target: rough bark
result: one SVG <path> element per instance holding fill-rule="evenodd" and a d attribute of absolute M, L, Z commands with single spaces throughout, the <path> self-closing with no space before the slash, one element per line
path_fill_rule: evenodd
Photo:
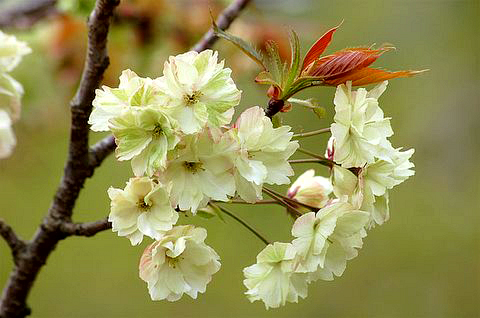
<path fill-rule="evenodd" d="M 68 156 L 64 169 L 64 173 L 51 205 L 46 216 L 33 237 L 14 258 L 16 264 L 4 289 L 0 304 L 0 318 L 24 317 L 30 313 L 26 300 L 37 275 L 58 242 L 71 234 L 64 229 L 63 224 L 70 224 L 73 208 L 86 179 L 93 174 L 89 159 L 88 136 L 89 131 L 88 118 L 91 111 L 95 88 L 97 88 L 102 80 L 103 74 L 109 63 L 106 46 L 110 19 L 116 6 L 119 4 L 119 0 L 97 0 L 95 7 L 89 18 L 88 24 L 89 28 L 87 56 L 81 81 L 76 94 L 71 103 L 71 129 Z"/>

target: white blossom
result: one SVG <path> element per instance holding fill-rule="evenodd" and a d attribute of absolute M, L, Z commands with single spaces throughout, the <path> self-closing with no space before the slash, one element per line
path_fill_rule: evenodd
<path fill-rule="evenodd" d="M 198 293 L 205 293 L 207 284 L 211 281 L 211 276 L 220 269 L 220 259 L 217 253 L 210 247 L 204 243 L 207 233 L 205 229 L 188 225 L 186 226 L 177 226 L 167 232 L 157 241 L 147 247 L 141 258 L 139 268 L 139 274 L 141 279 L 147 282 L 149 293 L 152 300 L 163 300 L 174 301 L 179 300 L 185 293 L 196 300 Z"/>
<path fill-rule="evenodd" d="M 331 126 L 332 137 L 334 138 L 334 161 L 347 168 L 354 167 L 361 167 L 368 163 L 373 163 L 376 157 L 380 157 L 383 151 L 382 147 L 387 142 L 386 138 L 393 135 L 389 118 L 384 118 L 383 112 L 378 105 L 377 98 L 385 91 L 388 81 L 384 81 L 369 92 L 364 88 L 360 88 L 356 91 L 352 91 L 350 82 L 338 86 L 334 99 L 335 109 L 336 113 L 334 117 L 334 122 Z"/>
<path fill-rule="evenodd" d="M 331 183 L 329 179 L 321 176 L 315 176 L 315 172 L 314 169 L 310 169 L 301 174 L 297 179 L 290 187 L 287 193 L 287 196 L 300 202 L 317 208 L 321 208 L 325 206 L 330 199 L 329 195 L 333 192 L 333 188 Z"/>
<path fill-rule="evenodd" d="M 18 40 L 15 36 L 6 34 L 0 30 L 0 73 L 12 71 L 20 62 L 24 55 L 31 53 L 31 50 L 25 42 Z"/>
<path fill-rule="evenodd" d="M 291 244 L 275 242 L 264 248 L 257 256 L 257 263 L 246 268 L 243 270 L 245 277 L 244 284 L 249 290 L 245 293 L 250 301 L 262 300 L 267 308 L 276 308 L 284 305 L 288 302 L 298 302 L 298 297 L 305 298 L 307 295 L 307 287 L 306 274 L 299 273 L 295 272 L 295 251 Z"/>
<path fill-rule="evenodd" d="M 362 247 L 362 239 L 366 234 L 364 227 L 369 219 L 369 213 L 355 209 L 351 204 L 342 199 L 321 209 L 317 213 L 311 212 L 303 215 L 296 220 L 292 228 L 292 235 L 297 238 L 291 242 L 294 248 L 300 257 L 300 261 L 296 270 L 299 272 L 309 273 L 309 281 L 315 280 L 319 278 L 326 280 L 333 280 L 333 275 L 341 276 L 346 268 L 346 261 L 357 256 L 357 248 Z"/>
<path fill-rule="evenodd" d="M 230 123 L 234 106 L 239 104 L 241 93 L 237 88 L 231 77 L 231 70 L 224 67 L 224 62 L 217 62 L 217 52 L 206 50 L 200 53 L 193 51 L 170 57 L 164 65 L 163 76 L 155 80 L 164 95 L 167 112 L 178 121 L 182 131 L 187 134 L 199 133 L 207 124 L 214 127 L 219 127 Z"/>
<path fill-rule="evenodd" d="M 206 131 L 201 134 L 187 137 L 179 147 L 176 158 L 169 161 L 166 169 L 164 173 L 160 173 L 160 177 L 172 184 L 171 197 L 173 202 L 177 203 L 180 210 L 191 210 L 194 214 L 197 209 L 206 206 L 209 200 L 229 201 L 229 197 L 234 196 L 235 190 L 235 185 L 233 175 L 233 161 L 232 157 L 234 154 L 231 150 L 231 140 L 226 137 L 216 141 Z"/>
<path fill-rule="evenodd" d="M 166 168 L 167 156 L 167 152 L 175 148 L 180 139 L 177 134 L 176 127 L 165 115 L 158 111 L 149 107 L 143 107 L 130 110 L 125 110 L 118 116 L 110 119 L 109 126 L 116 140 L 117 145 L 116 154 L 118 160 L 131 160 L 132 168 L 136 176 L 141 176 L 145 173 L 151 177 L 157 170 Z"/>
<path fill-rule="evenodd" d="M 121 115 L 122 111 L 132 108 L 138 108 L 150 106 L 156 107 L 160 112 L 161 99 L 162 95 L 155 83 L 152 79 L 139 77 L 135 72 L 128 69 L 123 71 L 120 77 L 119 88 L 112 88 L 105 86 L 95 91 L 96 96 L 92 103 L 93 109 L 89 119 L 89 123 L 93 131 L 109 131 L 109 120 L 117 116 Z"/>
<path fill-rule="evenodd" d="M 12 122 L 7 112 L 1 109 L 0 110 L 0 159 L 6 158 L 6 157 L 10 156 L 16 144 L 16 139 L 11 126 Z"/>
<path fill-rule="evenodd" d="M 247 202 L 254 202 L 262 197 L 261 190 L 263 183 L 280 185 L 290 183 L 289 177 L 294 174 L 293 170 L 288 162 L 289 157 L 297 150 L 299 146 L 297 141 L 291 141 L 293 134 L 290 130 L 290 126 L 282 126 L 274 129 L 271 121 L 260 107 L 256 106 L 245 110 L 240 116 L 236 122 L 231 132 L 237 140 L 239 147 L 239 152 L 235 159 L 235 179 L 238 195 Z"/>
<path fill-rule="evenodd" d="M 112 231 L 118 232 L 118 236 L 124 236 L 128 238 L 133 246 L 141 243 L 144 235 L 157 239 L 161 237 L 162 233 L 171 229 L 178 219 L 178 214 L 172 207 L 169 198 L 169 189 L 153 180 L 147 177 L 136 177 L 130 179 L 123 190 L 111 187 L 108 190 L 108 194 L 111 200 L 111 211 L 108 218 L 112 225 Z"/>
<path fill-rule="evenodd" d="M 18 120 L 20 116 L 21 110 L 21 99 L 24 93 L 22 85 L 17 81 L 9 75 L 5 73 L 0 73 L 0 110 L 4 110 L 7 111 L 10 117 L 14 122 Z"/>
<path fill-rule="evenodd" d="M 411 149 L 402 152 L 400 148 L 396 150 L 392 148 L 388 155 L 387 161 L 383 160 L 378 160 L 371 164 L 369 164 L 360 170 L 359 179 L 362 184 L 363 190 L 363 198 L 362 209 L 371 212 L 371 219 L 370 226 L 377 224 L 381 225 L 389 219 L 389 211 L 388 202 L 389 204 L 388 190 L 401 183 L 414 174 L 413 168 L 414 164 L 409 161 L 415 150 Z"/>

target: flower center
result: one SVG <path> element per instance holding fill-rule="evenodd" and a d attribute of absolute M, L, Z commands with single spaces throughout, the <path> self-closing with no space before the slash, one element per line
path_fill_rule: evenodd
<path fill-rule="evenodd" d="M 158 138 L 163 132 L 163 130 L 161 126 L 157 122 L 154 127 L 152 132 L 153 138 Z"/>
<path fill-rule="evenodd" d="M 184 94 L 184 100 L 187 105 L 187 106 L 191 106 L 195 104 L 199 101 L 199 99 L 202 95 L 203 94 L 199 91 L 195 91 L 190 95 L 186 94 L 185 96 Z"/>
<path fill-rule="evenodd" d="M 152 206 L 146 203 L 145 202 L 144 198 L 140 198 L 137 203 L 137 207 L 142 211 L 148 211 L 151 207 Z"/>
<path fill-rule="evenodd" d="M 182 257 L 178 256 L 173 258 L 166 255 L 166 261 L 170 268 L 171 268 L 175 269 L 178 263 Z"/>
<path fill-rule="evenodd" d="M 204 165 L 201 162 L 185 161 L 183 164 L 184 167 L 190 172 L 194 174 L 198 172 L 199 170 L 203 170 L 202 166 Z"/>

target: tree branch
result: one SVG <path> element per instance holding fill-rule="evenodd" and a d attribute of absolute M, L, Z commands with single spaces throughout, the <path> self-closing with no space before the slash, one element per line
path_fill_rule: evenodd
<path fill-rule="evenodd" d="M 110 135 L 101 140 L 94 145 L 90 147 L 90 153 L 89 164 L 91 169 L 94 169 L 102 164 L 103 161 L 114 151 L 116 146 L 114 136 Z"/>
<path fill-rule="evenodd" d="M 98 142 L 90 148 L 90 168 L 93 169 L 101 164 L 105 158 L 113 152 L 116 146 L 113 136 L 108 136 Z M 217 25 L 221 30 L 226 30 L 237 17 L 250 1 L 251 0 L 236 0 L 231 5 L 224 9 L 217 19 Z M 192 50 L 200 52 L 211 47 L 219 38 L 215 36 L 212 27 L 201 39 L 197 44 L 193 46 Z"/>
<path fill-rule="evenodd" d="M 228 29 L 232 22 L 238 17 L 242 10 L 246 7 L 250 0 L 236 0 L 229 5 L 217 18 L 216 25 L 222 30 Z M 215 42 L 218 38 L 214 33 L 213 28 L 210 29 L 193 48 L 194 51 L 200 52 L 211 47 Z"/>
<path fill-rule="evenodd" d="M 63 232 L 69 235 L 80 236 L 84 236 L 88 237 L 93 236 L 99 232 L 109 229 L 111 229 L 112 225 L 106 217 L 105 219 L 93 222 L 79 223 L 63 223 L 61 227 Z"/>
<path fill-rule="evenodd" d="M 14 262 L 15 263 L 17 263 L 18 255 L 25 249 L 26 245 L 26 244 L 22 239 L 18 237 L 13 229 L 7 224 L 2 220 L 0 218 L 0 236 L 3 237 L 6 242 L 10 248 L 13 256 Z"/>
<path fill-rule="evenodd" d="M 57 13 L 56 5 L 58 0 L 31 0 L 29 1 L 22 1 L 16 5 L 1 12 L 0 15 L 0 28 L 11 28 L 26 29 L 32 26 L 37 22 L 53 14 Z"/>
<path fill-rule="evenodd" d="M 36 232 L 32 241 L 27 244 L 24 253 L 18 259 L 5 288 L 0 303 L 0 318 L 23 317 L 31 313 L 26 304 L 26 299 L 38 273 L 50 254 L 55 248 L 58 242 L 69 235 L 62 230 L 62 224 L 71 222 L 73 208 L 86 179 L 94 173 L 90 165 L 90 155 L 88 145 L 88 139 L 89 129 L 88 120 L 92 107 L 91 103 L 95 95 L 95 90 L 102 80 L 103 74 L 109 63 L 106 46 L 110 20 L 115 7 L 119 4 L 119 0 L 97 0 L 88 22 L 89 31 L 87 55 L 81 81 L 77 92 L 71 103 L 71 127 L 68 157 L 65 166 L 63 176 L 47 215 Z M 90 233 L 86 229 L 84 233 Z"/>

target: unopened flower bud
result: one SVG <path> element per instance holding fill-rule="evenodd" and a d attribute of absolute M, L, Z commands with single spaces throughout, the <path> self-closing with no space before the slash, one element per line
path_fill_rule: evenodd
<path fill-rule="evenodd" d="M 327 146 L 325 153 L 325 157 L 329 159 L 330 160 L 334 160 L 334 152 L 335 148 L 334 147 L 335 139 L 332 135 L 332 137 L 330 137 L 328 141 Z"/>
<path fill-rule="evenodd" d="M 321 176 L 315 176 L 315 171 L 311 169 L 305 172 L 292 184 L 287 193 L 287 196 L 300 202 L 320 209 L 326 205 L 329 199 L 329 194 L 332 193 L 333 189 L 332 185 L 329 179 Z"/>

